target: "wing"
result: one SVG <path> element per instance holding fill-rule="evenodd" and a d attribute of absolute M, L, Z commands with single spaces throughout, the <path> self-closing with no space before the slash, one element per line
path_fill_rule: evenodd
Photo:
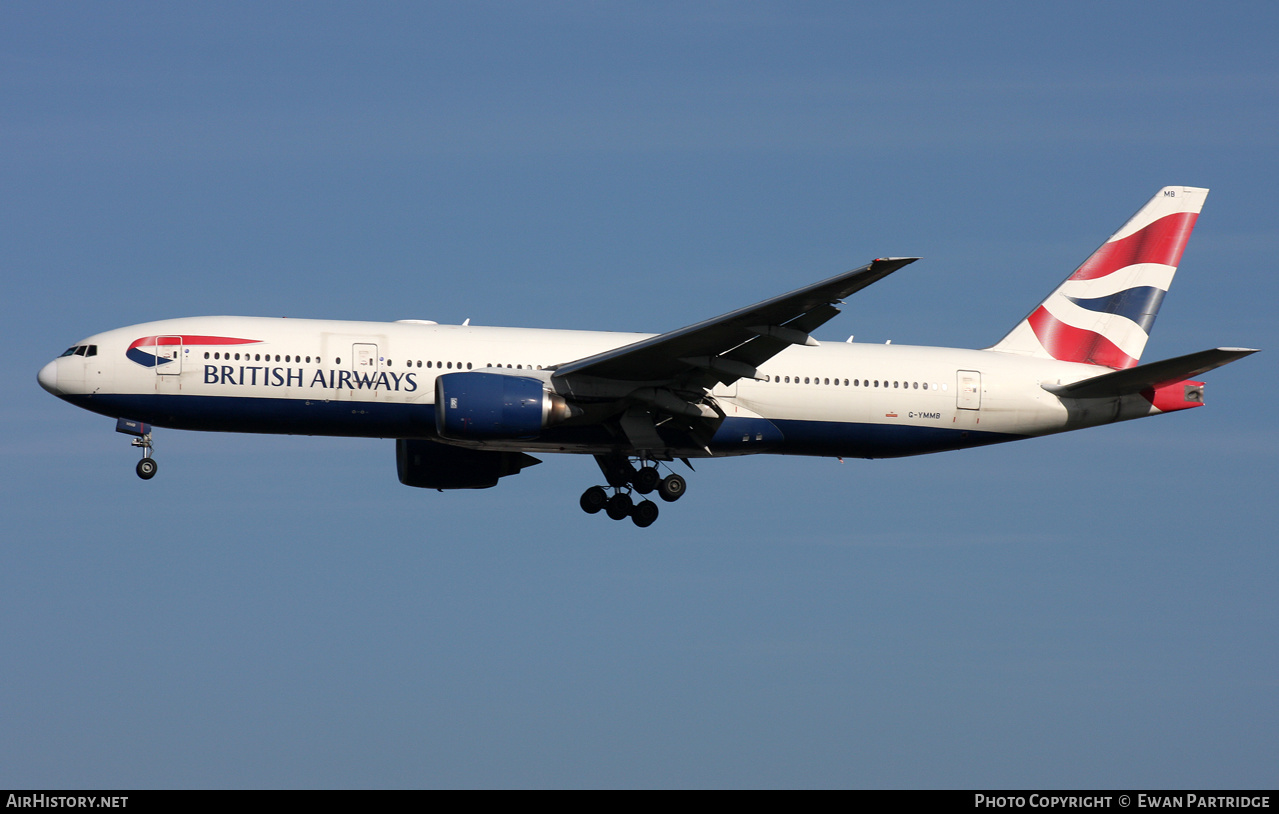
<path fill-rule="evenodd" d="M 759 366 L 791 345 L 817 345 L 809 333 L 840 312 L 836 306 L 841 300 L 912 262 L 918 258 L 880 258 L 863 267 L 723 315 L 606 352 L 558 366 L 551 378 L 566 383 L 570 380 L 607 381 L 689 392 L 708 390 L 717 383 L 729 384 L 740 378 L 756 378 Z"/>

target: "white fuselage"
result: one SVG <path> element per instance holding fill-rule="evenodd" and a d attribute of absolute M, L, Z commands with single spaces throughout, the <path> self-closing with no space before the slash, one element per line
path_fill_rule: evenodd
<path fill-rule="evenodd" d="M 648 338 L 648 334 L 446 325 L 241 317 L 198 317 L 146 323 L 97 334 L 80 342 L 96 352 L 61 356 L 42 371 L 40 381 L 64 399 L 104 415 L 182 429 L 435 439 L 435 378 L 449 372 L 491 369 L 550 382 L 550 368 Z M 1137 396 L 1068 405 L 1040 385 L 1068 384 L 1106 372 L 1105 368 L 990 351 L 912 346 L 824 343 L 817 347 L 792 346 L 759 367 L 759 380 L 741 379 L 712 393 L 725 418 L 712 443 L 676 451 L 687 456 L 755 453 L 895 457 L 1030 437 L 1156 413 L 1150 402 Z M 618 439 L 570 421 L 533 439 L 474 442 L 467 445 L 494 449 L 602 454 L 622 448 Z M 591 393 L 565 394 L 590 400 Z"/>

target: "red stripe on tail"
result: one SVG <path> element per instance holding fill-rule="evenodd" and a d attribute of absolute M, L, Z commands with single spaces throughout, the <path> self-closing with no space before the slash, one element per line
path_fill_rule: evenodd
<path fill-rule="evenodd" d="M 1178 265 L 1198 217 L 1198 213 L 1175 213 L 1156 220 L 1134 233 L 1118 240 L 1104 244 L 1071 275 L 1070 280 L 1087 280 L 1103 277 L 1117 270 L 1136 263 L 1154 263 L 1172 266 Z"/>
<path fill-rule="evenodd" d="M 1028 317 L 1028 321 L 1038 340 L 1053 358 L 1064 361 L 1101 365 L 1114 369 L 1128 369 L 1138 364 L 1138 360 L 1125 353 L 1109 340 L 1097 332 L 1073 327 L 1057 319 L 1041 305 Z"/>

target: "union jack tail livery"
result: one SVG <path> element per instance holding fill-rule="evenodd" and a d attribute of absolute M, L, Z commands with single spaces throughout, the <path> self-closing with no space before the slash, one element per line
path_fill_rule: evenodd
<path fill-rule="evenodd" d="M 1163 298 L 1167 291 L 1209 190 L 1201 188 L 1169 186 L 1160 191 L 1004 338 L 988 350 L 1104 366 L 1119 371 L 1137 366 Z"/>

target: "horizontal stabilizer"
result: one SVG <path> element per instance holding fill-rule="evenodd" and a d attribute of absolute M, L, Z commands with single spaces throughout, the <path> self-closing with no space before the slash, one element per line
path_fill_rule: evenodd
<path fill-rule="evenodd" d="M 1060 397 L 1071 398 L 1109 398 L 1140 393 L 1149 389 L 1179 382 L 1199 375 L 1256 352 L 1256 349 L 1232 348 L 1216 348 L 1113 372 L 1066 385 L 1042 385 L 1043 389 Z"/>

